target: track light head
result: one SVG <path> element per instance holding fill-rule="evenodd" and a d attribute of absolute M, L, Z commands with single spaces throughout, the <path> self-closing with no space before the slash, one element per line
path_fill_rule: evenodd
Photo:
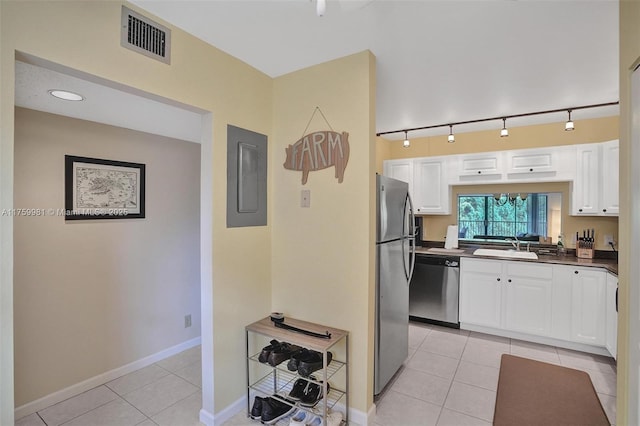
<path fill-rule="evenodd" d="M 506 118 L 503 118 L 503 128 L 501 129 L 500 136 L 503 137 L 507 137 L 509 136 L 509 132 L 507 128 L 506 127 Z"/>
<path fill-rule="evenodd" d="M 450 129 L 450 134 L 448 136 L 448 143 L 454 143 L 455 141 L 455 137 L 452 132 L 452 125 L 449 125 Z"/>
<path fill-rule="evenodd" d="M 407 131 L 405 129 L 404 134 L 405 132 L 405 138 L 403 142 L 403 147 L 406 148 L 410 147 L 410 142 L 407 135 Z"/>
<path fill-rule="evenodd" d="M 316 8 L 317 16 L 320 17 L 324 16 L 324 15 L 326 11 L 326 0 L 316 0 Z"/>
<path fill-rule="evenodd" d="M 574 123 L 571 118 L 571 110 L 568 110 L 568 120 L 565 124 L 565 131 L 572 131 L 575 129 L 574 124 Z"/>

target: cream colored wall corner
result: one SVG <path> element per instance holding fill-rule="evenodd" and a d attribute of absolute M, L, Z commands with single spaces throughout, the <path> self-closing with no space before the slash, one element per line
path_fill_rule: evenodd
<path fill-rule="evenodd" d="M 273 233 L 272 242 L 272 308 L 289 316 L 348 330 L 350 334 L 351 406 L 365 413 L 372 404 L 373 340 L 372 304 L 374 287 L 372 222 L 374 201 L 374 112 L 375 60 L 370 52 L 363 52 L 276 78 L 274 86 L 274 134 L 272 148 L 273 195 L 271 212 Z M 334 131 L 349 132 L 350 154 L 342 184 L 334 176 L 334 167 L 310 172 L 306 186 L 301 184 L 302 172 L 283 169 L 285 148 L 300 138 L 316 106 L 320 107 Z M 317 113 L 307 132 L 326 130 L 327 125 Z M 301 189 L 311 190 L 311 208 L 300 208 Z"/>
<path fill-rule="evenodd" d="M 213 286 L 202 290 L 209 298 L 203 301 L 203 311 L 213 312 L 213 317 L 204 318 L 203 330 L 213 328 L 213 335 L 203 335 L 203 347 L 213 339 L 215 356 L 202 362 L 210 366 L 215 358 L 213 376 L 203 378 L 205 383 L 215 383 L 215 400 L 204 399 L 205 409 L 212 412 L 226 407 L 244 395 L 244 326 L 271 311 L 271 226 L 226 229 L 226 125 L 232 124 L 271 136 L 273 80 L 239 60 L 160 20 L 156 20 L 172 29 L 172 64 L 167 65 L 122 48 L 119 43 L 121 3 L 116 1 L 69 2 L 20 2 L 2 1 L 0 5 L 1 26 L 0 89 L 1 96 L 0 129 L 0 209 L 13 207 L 14 91 L 14 64 L 16 52 L 21 52 L 143 91 L 213 112 L 213 146 L 210 161 L 213 166 L 213 256 L 210 261 L 214 277 L 203 277 L 203 283 L 213 281 Z M 0 393 L 2 411 L 0 424 L 13 424 L 13 335 L 13 313 L 11 304 L 13 285 L 13 244 L 11 220 L 3 217 L 1 222 L 0 283 L 1 334 Z M 64 27 L 59 22 L 74 22 Z"/>
<path fill-rule="evenodd" d="M 617 425 L 629 425 L 629 399 L 639 397 L 629 386 L 628 377 L 637 371 L 638 365 L 629 365 L 629 294 L 629 287 L 638 283 L 638 277 L 631 277 L 631 262 L 637 262 L 637 259 L 631 259 L 629 251 L 632 239 L 637 239 L 639 235 L 630 235 L 632 214 L 637 215 L 632 209 L 630 197 L 632 184 L 631 179 L 631 149 L 631 103 L 630 96 L 631 86 L 630 82 L 631 68 L 640 58 L 640 1 L 620 1 L 620 62 L 619 66 L 620 98 L 620 215 L 619 288 L 618 341 L 617 386 Z"/>

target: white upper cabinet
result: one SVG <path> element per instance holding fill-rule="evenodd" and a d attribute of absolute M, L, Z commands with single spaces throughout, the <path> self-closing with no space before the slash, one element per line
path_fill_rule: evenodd
<path fill-rule="evenodd" d="M 414 197 L 413 190 L 413 159 L 397 159 L 395 160 L 385 160 L 383 163 L 383 175 L 392 178 L 406 182 L 409 184 L 409 192 L 413 200 Z"/>
<path fill-rule="evenodd" d="M 451 208 L 451 187 L 448 182 L 447 173 L 447 163 L 446 158 L 440 157 L 428 157 L 422 158 L 414 159 L 413 170 L 414 175 L 413 184 L 413 201 L 416 214 L 450 214 Z"/>
<path fill-rule="evenodd" d="M 619 144 L 617 140 L 609 142 L 581 145 L 577 146 L 576 176 L 572 186 L 572 215 L 606 215 L 617 216 L 619 212 L 619 179 L 618 175 L 619 155 Z"/>
<path fill-rule="evenodd" d="M 540 173 L 555 174 L 557 166 L 557 151 L 551 147 L 547 149 L 521 150 L 507 151 L 507 173 L 512 174 L 523 174 L 528 175 L 534 173 Z"/>
<path fill-rule="evenodd" d="M 600 205 L 602 213 L 608 215 L 619 215 L 619 143 L 617 140 L 608 142 L 602 144 L 602 163 L 602 182 L 601 201 Z"/>
<path fill-rule="evenodd" d="M 464 155 L 458 155 L 458 173 L 459 181 L 464 182 L 491 181 L 499 181 L 502 177 L 504 169 L 503 163 L 504 153 L 501 151 L 497 152 L 492 152 Z"/>

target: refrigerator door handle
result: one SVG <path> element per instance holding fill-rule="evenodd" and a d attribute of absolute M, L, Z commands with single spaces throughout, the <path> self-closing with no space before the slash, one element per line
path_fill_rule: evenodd
<path fill-rule="evenodd" d="M 407 277 L 407 285 L 410 285 L 411 280 L 414 272 L 416 251 L 415 246 L 415 236 L 416 232 L 415 223 L 415 218 L 412 200 L 409 194 L 407 194 L 407 199 L 409 208 L 408 212 L 409 220 L 409 227 L 410 231 L 409 238 L 409 245 L 410 249 L 409 258 L 410 256 L 409 265 L 408 275 L 405 268 L 405 272 Z M 403 254 L 404 257 L 404 251 Z"/>

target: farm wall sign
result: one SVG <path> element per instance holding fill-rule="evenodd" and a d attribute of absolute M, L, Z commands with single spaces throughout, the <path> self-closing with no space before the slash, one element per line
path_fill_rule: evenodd
<path fill-rule="evenodd" d="M 349 157 L 350 149 L 348 139 L 349 134 L 346 131 L 341 133 L 333 131 L 317 131 L 304 136 L 293 144 L 285 148 L 286 152 L 286 159 L 284 164 L 284 168 L 289 170 L 302 171 L 302 185 L 306 184 L 309 172 L 324 169 L 335 165 L 335 176 L 340 184 L 343 182 L 344 174 Z"/>

